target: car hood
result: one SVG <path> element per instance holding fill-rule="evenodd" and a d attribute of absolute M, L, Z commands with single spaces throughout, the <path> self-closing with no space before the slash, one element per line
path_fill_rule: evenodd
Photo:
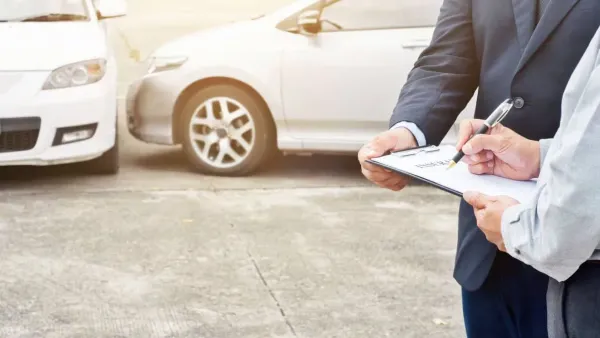
<path fill-rule="evenodd" d="M 263 25 L 260 24 L 260 20 L 247 20 L 227 24 L 195 32 L 181 37 L 171 41 L 163 45 L 152 53 L 152 56 L 185 56 L 207 52 L 206 48 L 209 44 L 213 49 L 216 45 L 220 47 L 239 46 L 250 42 L 248 37 L 256 37 L 259 32 L 265 29 Z M 256 39 L 250 39 L 252 42 Z"/>
<path fill-rule="evenodd" d="M 45 23 L 29 22 L 27 23 L 0 23 L 0 71 L 48 71 L 72 63 L 106 56 L 106 38 L 100 27 L 88 22 L 59 22 Z"/>

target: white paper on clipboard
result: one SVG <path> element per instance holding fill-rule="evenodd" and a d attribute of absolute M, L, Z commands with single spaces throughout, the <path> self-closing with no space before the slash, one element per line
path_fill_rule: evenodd
<path fill-rule="evenodd" d="M 370 160 L 370 162 L 423 181 L 458 196 L 462 196 L 465 191 L 474 191 L 493 196 L 509 196 L 522 203 L 527 202 L 534 192 L 536 184 L 535 180 L 527 181 L 517 181 L 491 175 L 476 175 L 469 172 L 468 167 L 463 161 L 459 162 L 454 168 L 447 170 L 448 165 L 456 152 L 455 146 L 443 145 L 438 147 L 434 146 L 424 147 L 394 153 Z"/>

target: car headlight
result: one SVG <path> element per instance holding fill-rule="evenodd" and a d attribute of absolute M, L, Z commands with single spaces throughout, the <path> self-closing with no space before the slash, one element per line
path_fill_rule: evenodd
<path fill-rule="evenodd" d="M 106 73 L 106 59 L 95 59 L 67 65 L 54 70 L 50 75 L 43 86 L 43 90 L 59 89 L 79 86 L 91 84 L 100 81 Z"/>
<path fill-rule="evenodd" d="M 148 68 L 148 74 L 174 69 L 181 67 L 188 59 L 187 57 L 179 56 L 175 56 L 171 57 L 154 57 L 150 58 Z"/>

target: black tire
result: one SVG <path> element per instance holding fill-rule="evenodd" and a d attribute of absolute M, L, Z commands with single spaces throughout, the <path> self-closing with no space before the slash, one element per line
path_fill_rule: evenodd
<path fill-rule="evenodd" d="M 270 122 L 270 113 L 263 103 L 244 90 L 235 86 L 224 84 L 220 84 L 201 89 L 195 93 L 186 103 L 183 109 L 181 117 L 179 121 L 179 126 L 182 137 L 182 143 L 184 152 L 193 169 L 203 174 L 219 176 L 247 176 L 256 172 L 271 156 L 275 143 L 275 134 Z M 198 156 L 193 148 L 189 128 L 192 118 L 197 108 L 208 100 L 217 97 L 226 97 L 235 100 L 245 107 L 251 116 L 255 126 L 254 133 L 254 143 L 251 149 L 243 160 L 238 164 L 234 166 L 226 168 L 220 168 L 212 165 Z"/>
<path fill-rule="evenodd" d="M 90 161 L 86 163 L 87 172 L 96 175 L 117 175 L 120 169 L 119 156 L 119 143 L 118 130 L 115 135 L 115 145 L 99 157 Z"/>

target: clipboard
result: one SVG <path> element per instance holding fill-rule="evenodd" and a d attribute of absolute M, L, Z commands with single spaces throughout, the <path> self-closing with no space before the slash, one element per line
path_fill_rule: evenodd
<path fill-rule="evenodd" d="M 464 162 L 459 162 L 453 169 L 445 170 L 457 150 L 451 145 L 445 145 L 439 146 L 429 145 L 390 153 L 380 157 L 367 160 L 367 162 L 387 169 L 397 173 L 417 180 L 433 187 L 462 198 L 464 192 L 468 190 L 480 192 L 492 196 L 504 195 L 514 198 L 522 203 L 531 197 L 535 191 L 536 181 L 517 181 L 491 175 L 476 175 L 469 172 L 468 167 Z"/>

